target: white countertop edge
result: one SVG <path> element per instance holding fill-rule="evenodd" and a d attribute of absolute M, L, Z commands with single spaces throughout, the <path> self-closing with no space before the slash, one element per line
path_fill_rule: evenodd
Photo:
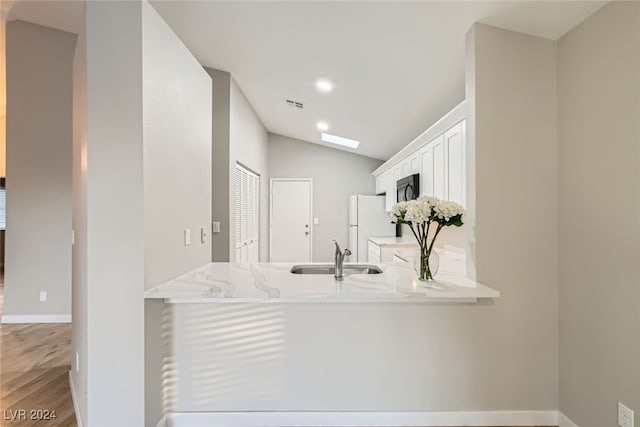
<path fill-rule="evenodd" d="M 463 303 L 477 303 L 479 299 L 492 299 L 496 297 L 485 297 L 481 298 L 471 297 L 430 297 L 384 298 L 377 297 L 361 298 L 319 298 L 315 299 L 306 297 L 296 298 L 208 298 L 204 297 L 200 298 L 194 297 L 189 298 L 173 297 L 147 297 L 147 299 L 162 299 L 164 303 L 171 304 L 199 304 L 204 303 L 227 304 L 236 304 L 240 303 L 245 304 L 280 304 L 284 303 L 309 304 L 327 304 L 372 303 L 421 304 L 429 303 L 433 304 L 452 303 L 458 304 Z"/>

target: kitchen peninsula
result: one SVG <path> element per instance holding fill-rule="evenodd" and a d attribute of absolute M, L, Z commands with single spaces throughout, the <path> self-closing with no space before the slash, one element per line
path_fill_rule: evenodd
<path fill-rule="evenodd" d="M 381 274 L 348 274 L 355 265 L 344 264 L 345 278 L 338 282 L 332 274 L 292 274 L 292 263 L 264 263 L 250 264 L 210 263 L 145 292 L 148 310 L 157 313 L 157 340 L 162 342 L 153 352 L 162 354 L 161 386 L 167 418 L 178 425 L 296 425 L 311 420 L 317 425 L 381 425 L 379 416 L 386 416 L 387 425 L 410 425 L 413 412 L 436 410 L 457 401 L 462 406 L 481 390 L 468 389 L 470 378 L 485 375 L 482 369 L 468 370 L 468 342 L 483 335 L 476 318 L 494 313 L 500 292 L 489 287 L 449 273 L 439 274 L 435 283 L 419 282 L 411 264 L 380 263 L 368 267 L 382 269 Z M 445 390 L 432 385 L 445 383 L 453 385 Z M 463 384 L 470 394 L 459 395 Z M 477 361 L 479 368 L 484 363 L 482 355 Z"/>

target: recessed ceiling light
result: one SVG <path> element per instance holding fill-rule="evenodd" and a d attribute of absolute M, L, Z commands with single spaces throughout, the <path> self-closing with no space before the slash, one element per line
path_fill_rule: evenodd
<path fill-rule="evenodd" d="M 316 125 L 318 130 L 323 132 L 328 130 L 329 128 L 329 124 L 323 121 L 319 121 Z"/>
<path fill-rule="evenodd" d="M 342 137 L 322 132 L 321 137 L 322 141 L 355 149 L 359 146 L 360 142 L 358 141 Z"/>
<path fill-rule="evenodd" d="M 315 84 L 318 91 L 324 93 L 328 93 L 332 92 L 333 88 L 333 84 L 330 80 L 326 79 L 318 79 Z"/>

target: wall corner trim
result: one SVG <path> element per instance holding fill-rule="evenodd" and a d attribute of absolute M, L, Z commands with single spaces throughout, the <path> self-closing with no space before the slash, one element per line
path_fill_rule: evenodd
<path fill-rule="evenodd" d="M 71 371 L 69 371 L 69 382 L 74 411 L 77 425 L 79 427 L 84 427 L 83 420 L 78 403 L 77 399 L 77 395 L 74 384 Z"/>
<path fill-rule="evenodd" d="M 41 323 L 72 323 L 72 317 L 69 313 L 69 315 L 3 315 L 0 323 L 7 324 L 17 324 L 22 323 L 26 324 Z"/>
<path fill-rule="evenodd" d="M 561 427 L 580 427 L 575 423 L 569 418 L 561 412 L 559 410 L 558 417 L 558 426 Z"/>

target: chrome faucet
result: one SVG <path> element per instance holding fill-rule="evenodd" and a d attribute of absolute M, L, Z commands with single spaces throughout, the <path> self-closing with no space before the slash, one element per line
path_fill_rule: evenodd
<path fill-rule="evenodd" d="M 334 241 L 336 249 L 335 253 L 334 266 L 334 275 L 335 279 L 340 281 L 343 280 L 343 266 L 344 258 L 352 254 L 350 250 L 348 249 L 341 251 L 340 247 L 337 241 L 334 238 L 333 243 Z"/>

